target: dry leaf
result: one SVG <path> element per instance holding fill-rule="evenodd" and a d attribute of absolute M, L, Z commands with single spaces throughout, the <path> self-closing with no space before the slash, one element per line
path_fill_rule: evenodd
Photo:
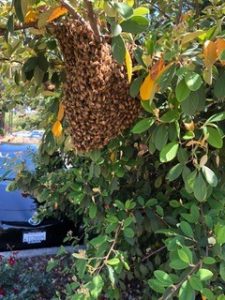
<path fill-rule="evenodd" d="M 28 11 L 25 16 L 24 20 L 25 24 L 33 23 L 37 21 L 38 19 L 38 15 L 39 15 L 38 11 L 32 9 Z"/>
<path fill-rule="evenodd" d="M 153 80 L 150 74 L 148 74 L 142 84 L 140 88 L 140 96 L 141 100 L 145 101 L 147 100 L 151 101 L 153 99 L 156 92 L 158 88 L 158 87 L 157 83 Z"/>
<path fill-rule="evenodd" d="M 52 12 L 48 18 L 47 23 L 48 21 L 48 23 L 53 21 L 63 15 L 67 13 L 68 11 L 65 7 L 61 6 L 57 7 L 56 7 Z"/>
<path fill-rule="evenodd" d="M 221 39 L 217 39 L 215 42 L 216 46 L 216 52 L 219 59 L 220 57 L 220 56 L 223 52 L 225 49 L 225 40 L 220 38 Z M 222 65 L 225 65 L 225 62 L 223 61 L 221 61 Z"/>
<path fill-rule="evenodd" d="M 59 105 L 59 108 L 57 118 L 58 121 L 62 121 L 63 117 L 64 119 L 65 108 L 64 110 L 64 106 L 61 102 Z"/>
<path fill-rule="evenodd" d="M 154 64 L 150 72 L 151 77 L 153 80 L 157 80 L 158 78 L 164 70 L 165 69 L 165 65 L 163 60 L 162 58 Z"/>
<path fill-rule="evenodd" d="M 208 40 L 204 44 L 203 54 L 204 58 L 205 66 L 208 68 L 212 67 L 212 66 L 216 61 L 218 57 L 217 52 L 217 50 L 216 43 Z"/>
<path fill-rule="evenodd" d="M 132 60 L 129 52 L 126 48 L 125 60 L 126 66 L 127 71 L 128 81 L 130 84 L 132 77 Z"/>
<path fill-rule="evenodd" d="M 52 128 L 52 132 L 55 138 L 56 137 L 60 137 L 62 133 L 62 126 L 61 122 L 57 120 L 53 125 Z"/>

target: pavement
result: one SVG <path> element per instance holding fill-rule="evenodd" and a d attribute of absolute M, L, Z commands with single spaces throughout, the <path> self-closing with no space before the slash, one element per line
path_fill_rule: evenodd
<path fill-rule="evenodd" d="M 61 247 L 51 247 L 47 248 L 40 248 L 34 249 L 18 250 L 17 254 L 17 258 L 25 258 L 41 256 L 53 255 L 57 254 L 60 248 Z M 68 253 L 72 253 L 79 252 L 79 250 L 84 250 L 85 248 L 85 246 L 72 247 L 73 246 L 64 246 L 64 248 Z M 5 252 L 0 252 L 0 256 L 2 256 L 6 258 L 8 258 L 11 256 L 12 252 L 13 251 L 3 251 Z"/>

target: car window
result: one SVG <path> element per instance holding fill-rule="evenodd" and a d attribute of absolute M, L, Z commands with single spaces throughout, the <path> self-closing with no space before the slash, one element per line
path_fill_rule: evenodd
<path fill-rule="evenodd" d="M 23 144 L 18 144 L 2 143 L 4 144 L 0 144 L 0 179 L 4 178 L 11 179 L 15 178 L 17 171 L 18 167 L 23 163 L 29 171 L 34 171 L 35 167 L 33 160 L 34 155 L 37 151 L 38 148 L 37 145 Z"/>

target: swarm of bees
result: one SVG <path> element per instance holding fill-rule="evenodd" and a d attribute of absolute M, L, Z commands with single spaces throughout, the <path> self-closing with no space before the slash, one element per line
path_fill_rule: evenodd
<path fill-rule="evenodd" d="M 100 42 L 96 41 L 95 35 L 88 24 L 84 25 L 79 20 L 71 19 L 67 19 L 57 25 L 55 29 L 55 35 L 59 42 L 64 59 L 65 64 L 66 78 L 63 88 L 63 102 L 65 109 L 65 116 L 68 121 L 76 150 L 80 152 L 85 152 L 101 148 L 108 144 L 110 140 L 122 133 L 125 129 L 130 127 L 139 114 L 140 108 L 140 102 L 134 99 L 129 96 L 129 87 L 125 67 L 117 63 L 112 57 L 110 44 L 104 39 Z"/>

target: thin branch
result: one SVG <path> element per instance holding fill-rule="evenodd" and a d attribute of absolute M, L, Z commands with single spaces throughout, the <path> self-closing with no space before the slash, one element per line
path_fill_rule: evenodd
<path fill-rule="evenodd" d="M 176 24 L 178 25 L 180 21 L 182 15 L 183 5 L 183 0 L 180 0 L 179 3 L 178 11 L 176 19 Z"/>
<path fill-rule="evenodd" d="M 14 31 L 25 30 L 23 29 L 33 28 L 37 27 L 37 23 L 35 22 L 31 22 L 33 23 L 23 24 L 14 25 Z M 0 28 L 0 36 L 4 35 L 4 34 L 7 30 L 7 28 Z"/>
<path fill-rule="evenodd" d="M 166 247 L 167 246 L 163 246 L 159 248 L 155 250 L 154 250 L 151 252 L 146 256 L 142 259 L 142 263 L 143 262 L 150 258 L 150 257 L 155 255 L 159 253 L 165 249 Z"/>
<path fill-rule="evenodd" d="M 98 27 L 98 20 L 93 8 L 92 2 L 89 0 L 84 0 L 84 2 L 87 8 L 88 18 L 92 29 L 95 35 L 97 41 L 100 42 L 101 40 L 100 33 Z"/>
<path fill-rule="evenodd" d="M 82 24 L 86 25 L 86 22 L 79 13 L 76 12 L 72 5 L 65 0 L 61 0 L 61 5 L 66 8 L 71 15 L 77 20 L 79 20 Z"/>
<path fill-rule="evenodd" d="M 16 60 L 11 60 L 10 58 L 0 57 L 0 61 L 6 61 L 12 63 L 24 64 L 20 61 Z"/>

